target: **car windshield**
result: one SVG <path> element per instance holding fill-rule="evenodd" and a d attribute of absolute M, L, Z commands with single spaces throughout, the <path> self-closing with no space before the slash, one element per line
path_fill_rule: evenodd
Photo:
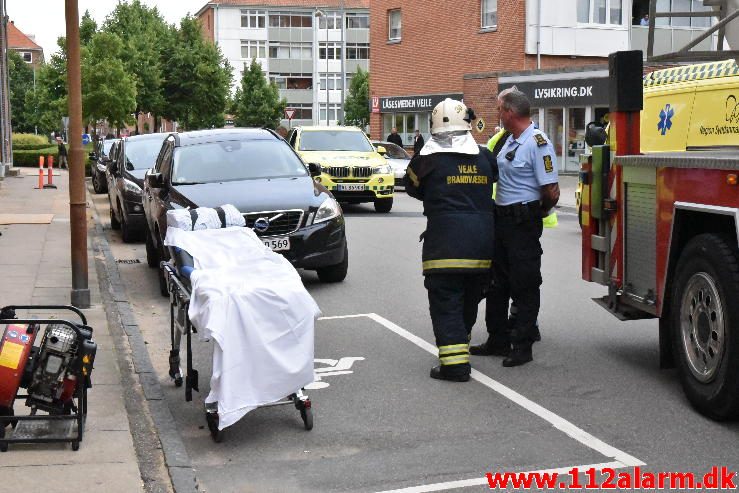
<path fill-rule="evenodd" d="M 207 143 L 181 147 L 175 151 L 172 179 L 173 185 L 181 185 L 272 178 L 287 178 L 308 176 L 307 168 L 284 141 L 273 139 L 268 140 L 235 140 Z"/>
<path fill-rule="evenodd" d="M 365 136 L 361 131 L 329 130 L 319 130 L 315 131 L 303 131 L 300 138 L 300 151 L 342 151 L 373 152 L 373 148 Z"/>
<path fill-rule="evenodd" d="M 163 140 L 167 136 L 162 136 L 161 139 L 150 138 L 137 140 L 130 140 L 125 143 L 126 163 L 126 168 L 130 170 L 137 169 L 147 169 L 152 168 L 161 149 Z"/>
<path fill-rule="evenodd" d="M 383 146 L 386 150 L 386 157 L 394 159 L 410 159 L 410 156 L 406 152 L 406 151 L 397 145 L 392 143 L 377 143 L 376 146 Z"/>
<path fill-rule="evenodd" d="M 103 142 L 103 151 L 104 155 L 108 155 L 110 151 L 110 150 L 115 142 L 114 140 L 107 140 Z"/>

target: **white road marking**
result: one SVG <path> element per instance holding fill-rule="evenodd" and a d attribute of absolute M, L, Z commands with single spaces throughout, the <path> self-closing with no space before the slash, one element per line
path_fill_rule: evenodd
<path fill-rule="evenodd" d="M 606 457 L 613 458 L 613 462 L 586 466 L 578 466 L 581 470 L 588 467 L 601 468 L 605 467 L 620 468 L 632 467 L 645 465 L 644 462 L 627 453 L 609 445 L 570 422 L 508 387 L 480 372 L 473 369 L 471 377 L 495 392 L 510 400 L 535 415 L 548 422 L 571 438 Z M 374 321 L 434 356 L 438 356 L 438 349 L 431 343 L 413 334 L 394 323 L 375 313 L 340 316 L 324 317 L 318 320 L 331 320 L 366 317 Z M 422 493 L 471 486 L 487 485 L 487 478 L 478 478 L 419 486 L 396 490 L 390 490 L 380 493 Z M 566 472 L 573 467 L 568 467 L 535 472 Z"/>

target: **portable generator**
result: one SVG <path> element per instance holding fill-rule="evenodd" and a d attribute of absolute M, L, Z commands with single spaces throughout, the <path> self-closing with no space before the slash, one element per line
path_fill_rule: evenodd
<path fill-rule="evenodd" d="M 58 442 L 72 442 L 72 450 L 78 450 L 82 438 L 87 405 L 86 392 L 91 386 L 91 373 L 96 352 L 96 345 L 92 338 L 92 330 L 82 312 L 71 306 L 15 306 L 0 308 L 0 328 L 3 332 L 0 341 L 0 451 L 7 451 L 9 443 Z M 82 323 L 74 323 L 61 319 L 17 319 L 16 309 L 51 310 L 64 310 L 74 312 L 80 319 Z M 27 416 L 15 415 L 14 403 L 25 398 L 25 405 L 31 410 Z M 26 395 L 19 394 L 20 389 L 26 389 Z M 12 428 L 10 432 L 6 433 L 8 426 Z"/>

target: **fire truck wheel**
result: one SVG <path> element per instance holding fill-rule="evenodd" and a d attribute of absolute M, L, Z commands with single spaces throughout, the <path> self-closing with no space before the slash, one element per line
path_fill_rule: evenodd
<path fill-rule="evenodd" d="M 739 252 L 731 240 L 712 234 L 702 234 L 689 241 L 679 258 L 672 288 L 671 319 L 673 347 L 684 391 L 692 405 L 701 413 L 715 419 L 726 420 L 739 418 L 739 304 L 735 302 L 739 297 Z"/>

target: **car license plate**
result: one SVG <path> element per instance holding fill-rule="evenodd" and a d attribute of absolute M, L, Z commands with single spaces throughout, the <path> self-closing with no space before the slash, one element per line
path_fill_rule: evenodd
<path fill-rule="evenodd" d="M 262 240 L 265 245 L 269 248 L 274 251 L 285 251 L 290 249 L 290 238 L 266 238 Z"/>
<path fill-rule="evenodd" d="M 338 184 L 338 191 L 365 191 L 365 185 L 363 184 Z"/>

